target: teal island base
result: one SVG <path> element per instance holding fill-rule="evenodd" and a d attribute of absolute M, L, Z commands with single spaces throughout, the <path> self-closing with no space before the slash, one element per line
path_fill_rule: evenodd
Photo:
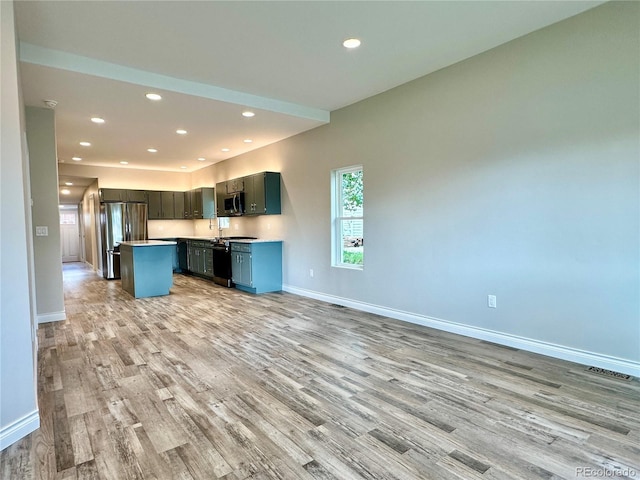
<path fill-rule="evenodd" d="M 173 283 L 173 258 L 176 242 L 152 240 L 122 242 L 120 246 L 120 263 L 122 288 L 136 298 L 140 298 L 167 295 Z"/>

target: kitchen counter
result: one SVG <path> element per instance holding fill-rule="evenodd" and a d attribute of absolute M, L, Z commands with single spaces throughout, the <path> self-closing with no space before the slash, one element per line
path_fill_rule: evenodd
<path fill-rule="evenodd" d="M 278 242 L 282 242 L 282 240 L 278 239 L 232 239 L 228 241 L 231 243 L 247 243 L 251 244 L 256 243 L 263 243 Z"/>
<path fill-rule="evenodd" d="M 153 240 L 158 240 L 162 241 L 166 240 L 181 241 L 192 240 L 207 241 L 213 243 L 217 241 L 218 237 L 208 236 L 187 236 L 181 235 L 183 236 L 167 237 L 158 237 Z"/>
<path fill-rule="evenodd" d="M 255 238 L 255 239 L 222 237 L 222 242 L 239 243 L 254 243 L 277 242 L 282 242 L 282 239 L 269 239 Z M 179 241 L 180 240 L 194 240 L 209 241 L 213 243 L 218 243 L 219 237 L 201 236 L 179 236 L 175 237 L 159 237 L 153 241 L 162 241 L 168 238 L 174 238 Z M 153 240 L 148 240 L 149 243 Z M 173 242 L 174 244 L 177 242 Z"/>
<path fill-rule="evenodd" d="M 178 243 L 175 241 L 157 240 L 152 239 L 148 240 L 126 241 L 120 242 L 120 245 L 128 245 L 134 247 L 156 246 L 167 245 L 175 245 Z"/>
<path fill-rule="evenodd" d="M 149 240 L 120 242 L 120 259 L 122 288 L 136 298 L 140 298 L 167 295 L 173 283 L 173 259 L 176 241 Z"/>

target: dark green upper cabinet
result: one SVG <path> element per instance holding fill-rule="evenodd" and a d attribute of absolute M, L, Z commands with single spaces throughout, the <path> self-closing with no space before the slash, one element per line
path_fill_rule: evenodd
<path fill-rule="evenodd" d="M 178 219 L 182 219 L 186 218 L 185 203 L 185 192 L 174 192 L 173 198 L 174 202 L 174 218 Z"/>
<path fill-rule="evenodd" d="M 193 191 L 188 191 L 184 192 L 184 217 L 182 218 L 189 219 L 193 219 L 193 211 L 192 207 L 193 199 Z"/>
<path fill-rule="evenodd" d="M 217 215 L 221 217 L 230 215 L 224 211 L 224 199 L 233 192 L 244 194 L 244 211 L 243 215 L 254 215 L 277 214 L 281 214 L 281 174 L 277 172 L 262 172 L 237 179 L 233 179 L 222 182 L 216 183 L 216 193 Z M 243 188 L 239 192 L 237 188 Z"/>
<path fill-rule="evenodd" d="M 226 216 L 224 209 L 224 201 L 226 194 L 226 182 L 220 182 L 215 184 L 216 204 L 217 216 L 222 217 Z"/>
<path fill-rule="evenodd" d="M 180 211 L 180 216 L 176 216 L 174 205 L 174 192 L 164 191 L 148 191 L 148 219 L 153 220 L 166 219 L 183 218 Z M 181 191 L 176 193 L 181 194 Z"/>
<path fill-rule="evenodd" d="M 280 173 L 274 172 L 264 172 L 244 177 L 246 215 L 281 214 L 281 193 L 280 189 L 281 177 Z"/>
<path fill-rule="evenodd" d="M 107 188 L 101 188 L 99 191 L 100 202 L 104 203 L 107 202 L 130 202 L 147 203 L 147 191 L 141 190 L 113 189 Z"/>
<path fill-rule="evenodd" d="M 162 192 L 158 191 L 148 191 L 148 219 L 153 220 L 162 219 L 162 198 L 161 196 Z"/>
<path fill-rule="evenodd" d="M 176 218 L 176 214 L 174 206 L 174 192 L 165 191 L 161 192 L 162 216 L 163 219 L 172 219 Z"/>
<path fill-rule="evenodd" d="M 237 178 L 229 180 L 225 182 L 226 188 L 226 192 L 227 194 L 231 194 L 241 192 L 245 191 L 244 190 L 244 178 L 240 177 L 242 178 Z"/>
<path fill-rule="evenodd" d="M 212 187 L 202 187 L 191 191 L 191 207 L 192 219 L 205 219 L 214 218 L 216 213 L 215 209 L 214 188 Z"/>
<path fill-rule="evenodd" d="M 149 192 L 142 190 L 127 190 L 127 200 L 125 201 L 132 202 L 145 203 L 148 201 L 147 198 L 147 193 Z"/>
<path fill-rule="evenodd" d="M 99 191 L 99 196 L 100 202 L 127 202 L 127 190 L 123 189 L 116 189 L 101 188 Z"/>
<path fill-rule="evenodd" d="M 192 214 L 194 219 L 199 219 L 203 218 L 202 190 L 203 189 L 196 189 L 193 191 L 192 204 Z"/>
<path fill-rule="evenodd" d="M 177 219 L 208 219 L 216 217 L 214 187 L 202 187 L 197 189 L 184 192 L 162 191 L 152 191 L 117 189 L 99 189 L 100 202 L 136 202 L 148 204 L 148 220 Z"/>

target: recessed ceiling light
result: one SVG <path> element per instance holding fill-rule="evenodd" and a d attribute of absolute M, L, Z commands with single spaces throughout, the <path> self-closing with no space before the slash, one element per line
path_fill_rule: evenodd
<path fill-rule="evenodd" d="M 182 169 L 186 169 L 188 167 L 184 166 L 179 167 Z"/>
<path fill-rule="evenodd" d="M 67 186 L 71 186 L 74 184 L 71 182 L 65 182 L 65 185 Z"/>
<path fill-rule="evenodd" d="M 153 148 L 148 148 L 147 151 L 151 153 L 157 153 L 157 149 Z"/>
<path fill-rule="evenodd" d="M 254 141 L 251 139 L 244 139 L 244 143 L 251 143 Z"/>
<path fill-rule="evenodd" d="M 106 121 L 102 118 L 98 117 L 92 117 L 91 120 L 93 123 L 100 124 L 104 124 L 105 122 Z"/>
<path fill-rule="evenodd" d="M 83 159 L 80 157 L 72 157 L 72 160 L 76 161 L 80 161 Z"/>
<path fill-rule="evenodd" d="M 71 193 L 69 189 L 63 189 L 59 192 L 65 195 L 69 195 Z"/>
<path fill-rule="evenodd" d="M 255 116 L 255 113 L 251 111 L 245 111 L 241 114 L 245 117 L 250 118 Z"/>
<path fill-rule="evenodd" d="M 196 159 L 199 161 L 203 161 L 207 160 L 203 157 L 200 157 Z"/>
<path fill-rule="evenodd" d="M 358 47 L 361 45 L 361 41 L 359 39 L 355 38 L 350 38 L 343 41 L 343 46 L 348 49 L 353 49 Z"/>
<path fill-rule="evenodd" d="M 146 98 L 150 100 L 157 101 L 162 99 L 161 95 L 154 93 L 148 93 L 144 96 L 146 96 Z"/>
<path fill-rule="evenodd" d="M 86 141 L 82 141 L 78 143 L 82 146 L 86 146 L 85 147 L 91 146 L 91 143 Z"/>
<path fill-rule="evenodd" d="M 183 129 L 180 129 L 176 130 L 176 133 L 180 135 L 186 135 L 187 133 L 187 131 Z"/>
<path fill-rule="evenodd" d="M 125 161 L 120 161 L 120 164 L 124 165 L 128 165 L 129 162 Z"/>
<path fill-rule="evenodd" d="M 228 148 L 222 148 L 221 151 L 224 152 L 228 152 L 231 150 Z"/>

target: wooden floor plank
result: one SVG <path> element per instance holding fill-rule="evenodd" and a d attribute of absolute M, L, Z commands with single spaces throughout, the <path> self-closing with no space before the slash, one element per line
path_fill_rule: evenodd
<path fill-rule="evenodd" d="M 106 281 L 79 264 L 64 265 L 65 321 L 38 326 L 38 400 L 42 427 L 0 453 L 0 478 L 15 479 L 224 479 L 228 480 L 267 479 L 464 479 L 576 479 L 579 469 L 598 469 L 611 478 L 640 478 L 640 381 L 610 378 L 588 372 L 584 366 L 280 292 L 255 296 L 189 276 L 175 275 L 170 296 L 136 300 L 121 290 L 120 281 Z"/>

